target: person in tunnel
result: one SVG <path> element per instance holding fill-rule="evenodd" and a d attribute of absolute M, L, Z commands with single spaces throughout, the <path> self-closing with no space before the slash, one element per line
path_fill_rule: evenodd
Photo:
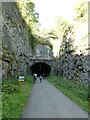
<path fill-rule="evenodd" d="M 37 78 L 37 74 L 35 73 L 33 74 L 34 80 L 33 78 L 33 82 L 34 84 Z"/>
<path fill-rule="evenodd" d="M 34 64 L 30 67 L 32 74 L 37 73 L 37 75 L 39 78 L 41 74 L 42 77 L 46 77 L 49 76 L 50 72 L 51 72 L 51 68 L 47 63 L 43 62 L 38 62 Z"/>
<path fill-rule="evenodd" d="M 43 78 L 41 74 L 39 78 L 40 78 L 40 83 L 41 83 Z"/>

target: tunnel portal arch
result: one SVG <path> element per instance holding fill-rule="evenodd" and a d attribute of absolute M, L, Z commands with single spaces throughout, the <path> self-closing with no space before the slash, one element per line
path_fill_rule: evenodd
<path fill-rule="evenodd" d="M 35 72 L 39 77 L 41 75 L 45 77 L 49 76 L 49 75 L 51 71 L 51 69 L 50 65 L 44 62 L 36 62 L 38 63 L 33 63 L 30 68 L 32 76 Z"/>

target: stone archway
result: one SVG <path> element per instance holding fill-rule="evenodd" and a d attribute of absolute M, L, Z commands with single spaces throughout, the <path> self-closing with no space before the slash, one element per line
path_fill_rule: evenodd
<path fill-rule="evenodd" d="M 51 69 L 50 65 L 46 64 L 48 63 L 42 62 L 36 62 L 38 63 L 34 63 L 30 68 L 32 75 L 35 73 L 37 73 L 38 77 L 40 75 L 45 76 L 45 77 L 49 75 L 51 71 Z"/>

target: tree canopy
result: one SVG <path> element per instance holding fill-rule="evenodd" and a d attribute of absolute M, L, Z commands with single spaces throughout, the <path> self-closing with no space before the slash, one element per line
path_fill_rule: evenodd
<path fill-rule="evenodd" d="M 33 0 L 27 0 L 29 1 L 25 0 L 27 1 L 23 0 L 17 0 L 17 4 L 21 13 L 22 16 L 29 28 L 33 30 L 31 31 L 35 31 L 34 32 L 38 29 L 37 25 L 38 27 L 39 20 L 38 22 L 39 15 L 36 11 L 35 13 L 34 7 L 35 9 L 35 4 L 31 1 Z"/>
<path fill-rule="evenodd" d="M 58 37 L 61 39 L 64 33 L 65 30 L 69 24 L 68 20 L 64 20 L 62 17 L 58 16 L 55 18 L 55 25 L 56 26 L 53 31 L 54 31 L 54 33 L 56 33 Z M 56 32 L 55 32 L 56 31 Z"/>
<path fill-rule="evenodd" d="M 83 0 L 85 1 L 79 3 L 76 7 L 76 9 L 75 7 L 76 13 L 75 20 L 79 21 L 77 22 L 82 22 L 87 21 L 88 17 L 88 4 L 87 0 Z"/>

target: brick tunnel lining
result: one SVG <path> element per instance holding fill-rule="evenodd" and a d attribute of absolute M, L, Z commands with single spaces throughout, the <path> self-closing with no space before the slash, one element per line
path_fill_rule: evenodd
<path fill-rule="evenodd" d="M 49 76 L 50 72 L 51 72 L 51 68 L 47 63 L 43 62 L 39 62 L 34 64 L 30 67 L 32 75 L 35 73 L 39 76 L 41 75 L 46 77 Z"/>

